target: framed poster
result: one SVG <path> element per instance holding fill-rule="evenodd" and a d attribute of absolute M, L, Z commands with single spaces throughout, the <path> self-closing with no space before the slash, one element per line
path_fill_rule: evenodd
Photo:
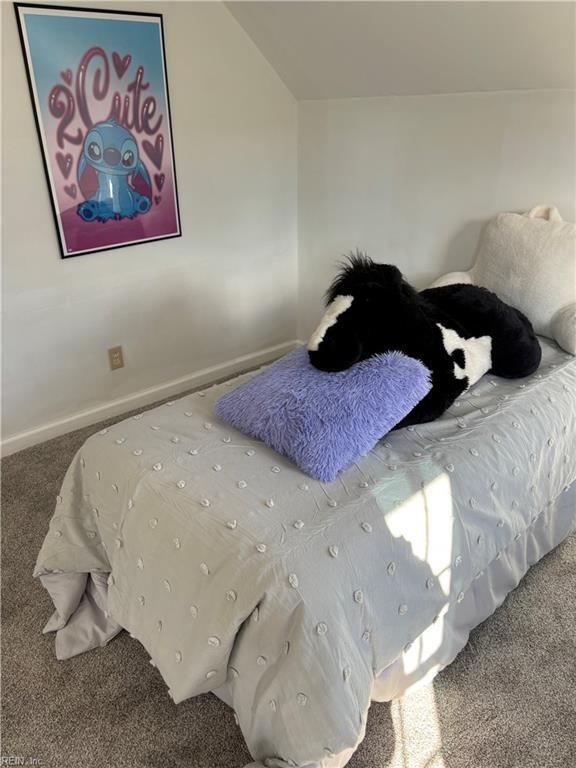
<path fill-rule="evenodd" d="M 153 13 L 133 13 L 14 3 L 36 122 L 62 255 L 68 257 L 181 235 L 165 58 L 162 15 Z"/>

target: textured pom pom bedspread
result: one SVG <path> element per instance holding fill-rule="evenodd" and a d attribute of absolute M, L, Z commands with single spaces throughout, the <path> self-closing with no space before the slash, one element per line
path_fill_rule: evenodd
<path fill-rule="evenodd" d="M 212 689 L 233 707 L 257 767 L 343 766 L 362 738 L 370 699 L 390 699 L 447 665 L 466 643 L 469 631 L 495 609 L 531 566 L 575 528 L 576 472 L 576 360 L 544 340 L 541 370 L 524 381 L 505 381 L 486 375 L 437 421 L 394 432 L 329 485 L 314 481 L 260 442 L 246 437 L 213 417 L 213 403 L 228 388 L 223 384 L 137 415 L 91 437 L 78 452 L 67 473 L 35 571 L 54 600 L 55 611 L 45 630 L 56 632 L 56 653 L 61 660 L 106 643 L 123 627 L 144 645 L 176 702 Z"/>

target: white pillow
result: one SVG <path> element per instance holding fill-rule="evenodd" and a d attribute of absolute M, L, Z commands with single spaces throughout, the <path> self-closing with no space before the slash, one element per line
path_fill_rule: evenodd
<path fill-rule="evenodd" d="M 562 220 L 557 209 L 552 206 L 539 206 L 525 214 L 501 213 L 488 223 L 481 235 L 474 266 L 467 272 L 456 272 L 445 275 L 434 282 L 432 287 L 462 282 L 472 283 L 491 290 L 507 303 L 523 312 L 530 319 L 536 333 L 554 339 L 565 350 L 576 355 L 576 225 Z"/>

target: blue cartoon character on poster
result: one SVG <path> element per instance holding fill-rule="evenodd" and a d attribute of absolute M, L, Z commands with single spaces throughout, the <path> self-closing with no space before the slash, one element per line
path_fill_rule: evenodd
<path fill-rule="evenodd" d="M 80 189 L 85 199 L 77 208 L 78 215 L 86 222 L 96 221 L 105 222 L 111 219 L 133 218 L 139 214 L 145 214 L 151 209 L 152 187 L 150 177 L 139 155 L 137 142 L 132 134 L 112 118 L 94 125 L 88 132 L 84 140 L 78 164 L 77 176 Z"/>

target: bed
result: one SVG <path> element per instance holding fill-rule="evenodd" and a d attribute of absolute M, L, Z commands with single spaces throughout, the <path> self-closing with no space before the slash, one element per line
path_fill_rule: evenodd
<path fill-rule="evenodd" d="M 35 571 L 53 599 L 55 610 L 44 631 L 55 631 L 56 655 L 60 660 L 105 644 L 123 628 L 144 645 L 175 702 L 212 690 L 233 708 L 256 766 L 339 768 L 347 763 L 363 736 L 370 701 L 394 699 L 448 665 L 465 645 L 471 629 L 491 614 L 531 566 L 572 531 L 576 522 L 576 359 L 544 338 L 542 367 L 529 379 L 509 381 L 486 375 L 437 421 L 393 432 L 330 485 L 314 481 L 269 449 L 215 419 L 212 410 L 216 397 L 253 373 L 141 413 L 91 437 L 78 452 L 67 473 Z"/>

